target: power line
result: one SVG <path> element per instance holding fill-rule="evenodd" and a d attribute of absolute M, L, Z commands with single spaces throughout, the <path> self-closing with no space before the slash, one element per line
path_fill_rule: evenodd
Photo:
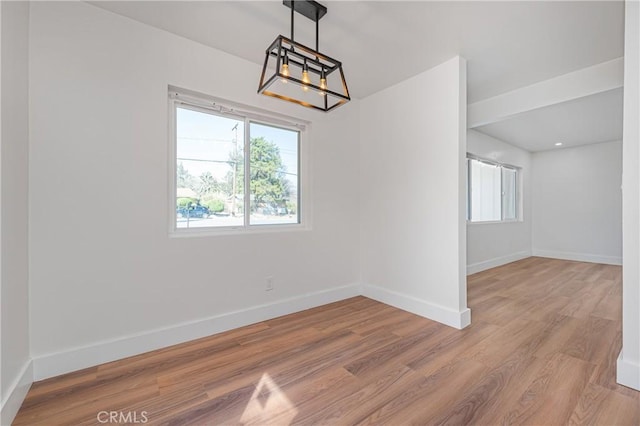
<path fill-rule="evenodd" d="M 180 140 L 188 140 L 203 141 L 207 141 L 225 143 L 234 143 L 234 141 L 233 140 L 219 139 L 213 138 L 193 137 L 186 137 L 178 136 L 177 139 Z"/>
<path fill-rule="evenodd" d="M 235 163 L 234 161 L 224 160 L 209 160 L 205 159 L 185 158 L 179 158 L 178 156 L 177 160 L 186 161 L 206 162 L 219 163 L 231 164 Z"/>

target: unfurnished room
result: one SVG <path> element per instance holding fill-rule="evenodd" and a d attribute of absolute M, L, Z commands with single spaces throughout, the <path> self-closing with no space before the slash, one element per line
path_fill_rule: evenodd
<path fill-rule="evenodd" d="M 437 425 L 640 425 L 640 1 L 12 1 L 0 1 L 0 425 L 91 425 L 114 424 L 191 425 Z"/>

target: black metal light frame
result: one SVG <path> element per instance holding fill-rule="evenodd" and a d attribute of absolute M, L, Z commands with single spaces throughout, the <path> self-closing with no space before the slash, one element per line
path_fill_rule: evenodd
<path fill-rule="evenodd" d="M 319 52 L 319 21 L 327 12 L 326 7 L 312 0 L 296 1 L 283 0 L 283 4 L 291 9 L 291 38 L 279 35 L 267 50 L 259 84 L 258 93 L 295 103 L 307 107 L 327 112 L 332 110 L 348 102 L 350 98 L 341 62 Z M 306 88 L 316 91 L 322 95 L 322 101 L 317 105 L 269 90 L 270 86 L 279 79 L 289 81 Z M 341 93 L 328 87 L 321 87 L 311 82 L 305 82 L 298 78 L 282 73 L 282 63 L 298 67 L 318 76 L 326 78 L 336 72 L 341 82 Z M 294 12 L 297 12 L 316 22 L 316 50 L 294 41 Z M 275 73 L 267 78 L 267 71 L 269 60 L 275 58 Z"/>

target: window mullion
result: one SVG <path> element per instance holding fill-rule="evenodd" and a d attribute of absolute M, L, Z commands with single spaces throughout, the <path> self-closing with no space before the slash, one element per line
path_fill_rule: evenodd
<path fill-rule="evenodd" d="M 250 144 L 250 122 L 249 118 L 245 118 L 244 123 L 245 128 L 244 135 L 244 184 L 245 188 L 244 195 L 244 225 L 247 229 L 250 225 L 251 202 L 250 177 L 250 162 L 251 157 Z"/>
<path fill-rule="evenodd" d="M 500 200 L 501 220 L 504 221 L 505 219 L 505 191 L 504 178 L 505 180 L 504 173 L 504 168 L 501 166 L 499 166 L 500 172 Z"/>

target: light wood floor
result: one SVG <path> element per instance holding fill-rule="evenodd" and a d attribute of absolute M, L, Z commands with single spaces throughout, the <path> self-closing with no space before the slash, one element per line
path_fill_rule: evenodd
<path fill-rule="evenodd" d="M 615 384 L 615 362 L 621 346 L 621 267 L 537 258 L 530 258 L 468 277 L 468 298 L 474 323 L 462 332 L 362 297 L 358 297 L 154 352 L 80 371 L 34 384 L 14 424 L 97 424 L 100 411 L 117 411 L 149 424 L 264 424 L 344 425 L 370 423 L 398 425 L 411 424 L 493 425 L 506 424 L 553 425 L 578 424 L 611 425 L 640 425 L 640 393 Z"/>

